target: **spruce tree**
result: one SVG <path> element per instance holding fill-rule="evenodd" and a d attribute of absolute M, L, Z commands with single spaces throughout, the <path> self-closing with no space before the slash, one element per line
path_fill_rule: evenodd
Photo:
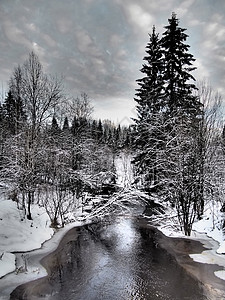
<path fill-rule="evenodd" d="M 67 117 L 65 117 L 63 127 L 63 131 L 69 131 L 69 122 Z"/>
<path fill-rule="evenodd" d="M 137 84 L 141 87 L 135 91 L 137 91 L 135 100 L 138 104 L 137 108 L 138 112 L 141 116 L 141 118 L 148 116 L 149 112 L 153 113 L 154 112 L 158 112 L 164 104 L 160 102 L 162 98 L 163 85 L 162 74 L 164 66 L 163 56 L 163 52 L 161 48 L 161 42 L 159 38 L 159 34 L 157 34 L 155 30 L 155 26 L 153 26 L 152 34 L 149 35 L 150 39 L 146 47 L 146 55 L 143 59 L 145 62 L 142 67 L 141 72 L 146 75 L 142 78 L 137 80 Z"/>
<path fill-rule="evenodd" d="M 185 33 L 186 29 L 179 27 L 179 21 L 177 18 L 175 13 L 172 13 L 171 19 L 168 19 L 169 25 L 165 26 L 165 31 L 161 40 L 161 46 L 163 50 L 164 60 L 164 67 L 163 76 L 165 91 L 165 96 L 168 100 L 169 111 L 177 110 L 177 108 L 182 108 L 188 110 L 199 108 L 199 103 L 193 95 L 193 91 L 197 88 L 194 83 L 191 83 L 196 79 L 192 76 L 191 72 L 197 68 L 192 65 L 195 60 L 192 54 L 188 52 L 190 46 L 185 43 L 188 37 L 189 36 Z"/>
<path fill-rule="evenodd" d="M 4 145 L 7 135 L 7 130 L 5 114 L 2 106 L 0 101 L 0 169 L 1 169 L 4 158 Z"/>
<path fill-rule="evenodd" d="M 135 121 L 135 130 L 136 134 L 135 145 L 137 152 L 134 162 L 136 167 L 137 173 L 141 179 L 145 189 L 151 192 L 153 187 L 164 199 L 170 200 L 177 210 L 178 216 L 181 225 L 186 235 L 190 234 L 191 228 L 199 206 L 202 201 L 202 193 L 201 193 L 203 181 L 202 166 L 202 151 L 200 143 L 200 131 L 203 114 L 203 107 L 198 98 L 193 93 L 196 88 L 193 82 L 194 78 L 191 73 L 195 69 L 192 65 L 194 58 L 188 51 L 189 47 L 186 43 L 187 36 L 184 29 L 178 26 L 179 22 L 174 12 L 171 17 L 161 40 L 155 32 L 155 27 L 150 37 L 150 41 L 147 46 L 145 62 L 141 70 L 146 76 L 137 81 L 140 87 L 137 91 L 136 97 L 138 117 Z"/>
<path fill-rule="evenodd" d="M 22 126 L 22 124 L 25 120 L 26 119 L 24 105 L 21 97 L 11 90 L 9 90 L 9 91 L 6 98 L 4 104 L 3 102 L 3 107 L 5 115 L 8 130 L 13 134 L 17 134 Z"/>
<path fill-rule="evenodd" d="M 60 130 L 57 120 L 55 116 L 53 116 L 52 121 L 51 128 L 51 132 L 54 136 L 55 135 L 59 134 Z"/>
<path fill-rule="evenodd" d="M 155 131 L 154 122 L 155 118 L 158 118 L 158 114 L 161 112 L 165 105 L 163 96 L 164 94 L 164 85 L 162 76 L 164 63 L 163 58 L 163 53 L 161 47 L 161 42 L 159 36 L 156 32 L 154 26 L 151 34 L 149 35 L 150 39 L 146 47 L 146 55 L 144 58 L 144 63 L 140 71 L 146 75 L 142 78 L 137 80 L 138 85 L 140 86 L 137 90 L 135 101 L 138 103 L 137 107 L 138 119 L 135 119 L 135 125 L 136 137 L 134 142 L 135 148 L 137 154 L 134 159 L 137 174 L 141 176 L 142 183 L 147 191 L 150 186 L 156 183 L 156 175 L 157 171 L 156 164 L 156 157 L 159 146 L 158 144 L 159 134 Z"/>
<path fill-rule="evenodd" d="M 165 97 L 168 103 L 168 116 L 167 114 L 168 125 L 167 129 L 169 137 L 167 140 L 167 149 L 166 153 L 167 157 L 167 172 L 163 182 L 167 182 L 170 190 L 171 198 L 177 209 L 179 220 L 184 230 L 185 234 L 190 235 L 192 224 L 196 215 L 200 215 L 199 207 L 202 213 L 203 194 L 202 192 L 204 183 L 203 176 L 203 152 L 201 140 L 201 132 L 203 116 L 203 106 L 194 92 L 197 88 L 193 82 L 196 79 L 192 76 L 191 72 L 196 69 L 193 65 L 194 59 L 192 54 L 188 51 L 190 47 L 186 42 L 188 35 L 185 33 L 186 29 L 180 28 L 178 20 L 174 12 L 169 20 L 168 18 L 169 25 L 165 26 L 165 30 L 161 41 L 164 54 L 165 66 L 163 77 L 165 84 Z"/>
<path fill-rule="evenodd" d="M 103 127 L 101 119 L 99 119 L 97 127 L 97 138 L 99 142 L 102 142 L 103 140 Z"/>

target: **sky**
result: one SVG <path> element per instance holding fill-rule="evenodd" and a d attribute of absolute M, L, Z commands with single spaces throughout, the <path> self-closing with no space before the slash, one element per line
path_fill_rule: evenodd
<path fill-rule="evenodd" d="M 92 102 L 95 118 L 110 119 L 117 124 L 130 123 L 130 118 L 135 116 L 135 90 L 138 86 L 136 80 L 144 76 L 140 71 L 145 53 L 145 48 L 154 24 L 158 33 L 162 34 L 165 30 L 164 26 L 168 25 L 168 19 L 174 11 L 180 21 L 179 26 L 187 29 L 186 33 L 190 36 L 186 42 L 190 45 L 189 52 L 194 55 L 197 70 L 192 73 L 197 80 L 207 80 L 215 90 L 220 92 L 225 100 L 225 0 L 83 0 L 0 0 L 0 82 L 3 90 L 7 90 L 8 81 L 15 67 L 25 61 L 32 50 L 38 55 L 46 73 L 64 77 L 65 91 L 76 98 L 83 92 L 87 93 Z"/>

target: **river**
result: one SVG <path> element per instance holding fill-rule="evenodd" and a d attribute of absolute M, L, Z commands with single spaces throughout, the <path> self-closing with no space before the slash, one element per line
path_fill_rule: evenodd
<path fill-rule="evenodd" d="M 125 216 L 121 216 L 116 218 L 112 223 L 94 224 L 72 229 L 66 235 L 59 245 L 58 249 L 42 261 L 49 273 L 49 278 L 40 279 L 35 282 L 18 287 L 11 295 L 11 299 L 30 299 L 67 300 L 154 300 L 158 299 L 163 300 L 179 300 L 184 299 L 197 300 L 208 299 L 203 295 L 203 291 L 198 281 L 189 276 L 181 266 L 177 264 L 175 258 L 159 245 L 158 230 L 147 226 L 144 222 L 140 222 L 137 217 Z"/>

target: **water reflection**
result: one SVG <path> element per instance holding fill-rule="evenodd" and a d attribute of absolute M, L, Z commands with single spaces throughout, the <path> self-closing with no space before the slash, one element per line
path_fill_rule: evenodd
<path fill-rule="evenodd" d="M 136 248 L 139 244 L 140 235 L 138 231 L 134 228 L 133 222 L 131 218 L 122 218 L 119 220 L 117 220 L 117 222 L 112 228 L 107 231 L 111 231 L 115 237 L 116 241 L 116 251 L 123 252 L 131 252 L 135 255 Z"/>
<path fill-rule="evenodd" d="M 172 257 L 168 255 L 166 251 L 158 248 L 156 234 L 154 231 L 138 226 L 134 220 L 130 218 L 118 218 L 114 224 L 100 227 L 88 226 L 80 230 L 78 239 L 67 244 L 59 255 L 60 261 L 57 273 L 51 274 L 51 284 L 54 284 L 55 293 L 48 299 L 94 300 L 100 299 L 109 300 L 132 300 L 179 299 L 189 299 L 194 300 L 207 299 L 202 296 L 197 283 L 184 272 L 182 268 L 178 266 Z M 59 284 L 55 285 L 56 277 Z M 67 262 L 64 264 L 60 263 L 63 261 Z"/>

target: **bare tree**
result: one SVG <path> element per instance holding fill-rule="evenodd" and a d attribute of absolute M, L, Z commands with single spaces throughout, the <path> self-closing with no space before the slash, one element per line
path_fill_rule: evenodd
<path fill-rule="evenodd" d="M 23 143 L 21 143 L 21 134 L 17 139 L 19 148 L 24 147 L 21 152 L 15 151 L 17 157 L 15 161 L 14 168 L 16 165 L 19 171 L 24 170 L 24 175 L 26 179 L 26 185 L 20 183 L 20 188 L 22 189 L 22 193 L 26 193 L 28 195 L 27 199 L 28 203 L 28 212 L 27 217 L 31 220 L 31 204 L 34 200 L 34 193 L 36 186 L 37 168 L 38 160 L 37 160 L 40 149 L 40 141 L 41 129 L 51 115 L 53 115 L 55 107 L 63 97 L 63 90 L 62 81 L 55 77 L 53 77 L 44 73 L 42 65 L 37 55 L 33 52 L 31 52 L 28 58 L 22 66 L 15 68 L 10 80 L 10 89 L 14 97 L 22 99 L 26 113 L 26 122 L 23 127 Z M 25 175 L 29 173 L 29 178 Z"/>
<path fill-rule="evenodd" d="M 214 208 L 214 201 L 221 202 L 222 207 L 224 202 L 225 188 L 225 171 L 224 146 L 222 138 L 222 127 L 223 129 L 222 120 L 222 99 L 221 95 L 217 92 L 215 92 L 212 88 L 206 81 L 203 81 L 198 83 L 198 94 L 201 101 L 204 105 L 204 117 L 201 130 L 202 132 L 202 140 L 204 151 L 203 153 L 204 157 L 204 163 L 203 167 L 204 173 L 204 202 L 209 200 Z M 201 206 L 201 212 L 203 213 L 204 206 Z"/>
<path fill-rule="evenodd" d="M 87 94 L 83 92 L 78 97 L 70 99 L 68 102 L 68 108 L 69 112 L 72 117 L 76 117 L 76 119 L 86 119 L 90 118 L 92 113 L 93 113 L 93 107 L 91 104 L 90 98 L 89 98 Z"/>
<path fill-rule="evenodd" d="M 37 133 L 46 120 L 54 113 L 54 109 L 59 102 L 63 96 L 63 90 L 62 81 L 56 77 L 50 76 L 44 73 L 42 65 L 37 55 L 33 52 L 31 52 L 28 58 L 22 66 L 18 66 L 15 70 L 10 80 L 10 85 L 13 91 L 17 97 L 21 97 L 24 103 L 27 115 L 27 121 L 31 128 L 32 137 L 34 138 Z"/>

